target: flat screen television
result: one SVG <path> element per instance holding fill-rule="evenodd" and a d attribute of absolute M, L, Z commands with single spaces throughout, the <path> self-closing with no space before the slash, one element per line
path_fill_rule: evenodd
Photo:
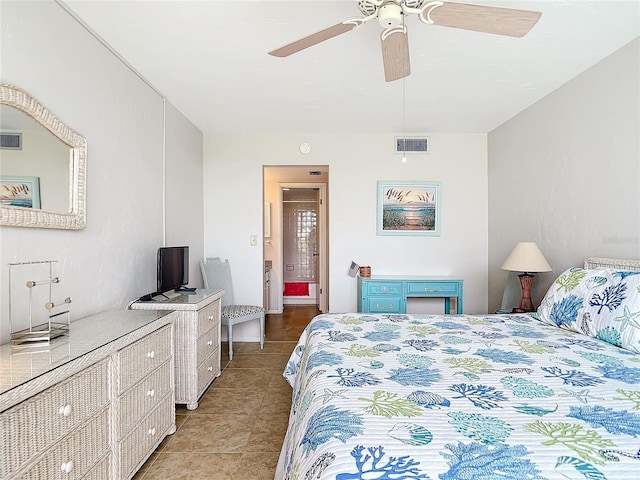
<path fill-rule="evenodd" d="M 159 247 L 157 255 L 157 293 L 161 294 L 171 290 L 178 291 L 189 282 L 189 246 L 176 246 L 174 247 Z"/>

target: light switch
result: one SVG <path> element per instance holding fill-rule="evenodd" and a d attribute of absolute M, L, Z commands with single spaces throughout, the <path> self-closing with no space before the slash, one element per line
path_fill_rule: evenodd
<path fill-rule="evenodd" d="M 253 246 L 257 246 L 257 235 L 250 235 L 250 245 Z"/>

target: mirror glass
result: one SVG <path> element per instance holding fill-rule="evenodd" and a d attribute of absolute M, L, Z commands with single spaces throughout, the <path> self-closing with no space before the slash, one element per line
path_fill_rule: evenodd
<path fill-rule="evenodd" d="M 3 186 L 0 201 L 3 206 L 27 206 L 62 213 L 70 213 L 69 196 L 69 188 L 70 148 L 54 135 L 26 114 L 16 108 L 0 104 L 0 132 L 5 140 L 1 153 L 0 176 Z M 24 203 L 21 186 L 24 182 L 19 181 L 34 178 L 38 179 L 39 191 L 32 193 L 37 196 L 35 206 L 33 201 Z"/>
<path fill-rule="evenodd" d="M 71 229 L 83 229 L 86 223 L 85 206 L 86 139 L 62 122 L 51 112 L 26 92 L 12 85 L 0 84 L 0 132 L 2 136 L 2 146 L 0 152 L 0 225 Z"/>

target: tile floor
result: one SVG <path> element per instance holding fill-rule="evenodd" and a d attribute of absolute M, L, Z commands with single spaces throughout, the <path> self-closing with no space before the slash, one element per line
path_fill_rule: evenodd
<path fill-rule="evenodd" d="M 197 409 L 191 411 L 182 406 L 176 406 L 177 432 L 166 438 L 136 475 L 134 480 L 200 480 L 273 480 L 280 449 L 286 431 L 292 390 L 281 374 L 300 334 L 311 318 L 319 313 L 315 306 L 286 306 L 282 315 L 267 315 L 264 350 L 260 350 L 259 344 L 234 342 L 234 360 L 229 362 L 225 343 L 222 352 L 222 372 L 201 398 Z"/>

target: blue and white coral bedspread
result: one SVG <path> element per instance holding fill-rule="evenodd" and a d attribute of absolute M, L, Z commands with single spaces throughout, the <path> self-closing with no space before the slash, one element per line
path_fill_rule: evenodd
<path fill-rule="evenodd" d="M 583 335 L 547 325 L 528 315 L 378 315 L 353 313 L 318 315 L 304 331 L 283 374 L 294 389 L 288 430 L 280 457 L 276 479 L 306 480 L 319 479 L 439 479 L 443 480 L 544 479 L 640 479 L 640 355 Z"/>

